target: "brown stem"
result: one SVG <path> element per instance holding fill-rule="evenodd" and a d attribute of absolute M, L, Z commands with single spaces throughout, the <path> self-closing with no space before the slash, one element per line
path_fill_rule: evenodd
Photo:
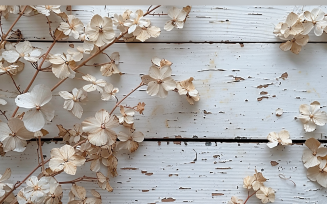
<path fill-rule="evenodd" d="M 6 115 L 6 111 L 4 111 L 0 110 L 1 115 L 3 115 L 6 119 L 8 122 L 8 119 Z"/>
<path fill-rule="evenodd" d="M 144 85 L 145 85 L 142 81 L 138 86 L 129 93 L 122 99 L 117 103 L 116 104 L 109 114 L 110 116 L 114 111 L 115 109 L 119 106 L 121 102 L 125 100 L 125 99 L 139 88 Z"/>
<path fill-rule="evenodd" d="M 1 37 L 0 46 L 2 43 L 6 38 L 9 34 L 13 28 L 15 24 L 16 24 L 23 14 L 27 7 L 27 4 L 20 13 L 19 15 L 13 23 L 6 34 L 2 36 Z"/>
<path fill-rule="evenodd" d="M 73 146 L 74 148 L 77 147 L 77 146 L 82 144 L 86 142 L 88 139 L 84 139 L 86 140 L 83 140 L 77 143 Z"/>
<path fill-rule="evenodd" d="M 49 33 L 52 38 L 54 39 L 56 38 L 52 35 L 51 22 L 47 16 L 45 16 L 47 19 L 49 27 Z"/>
<path fill-rule="evenodd" d="M 17 90 L 21 95 L 22 93 L 20 90 L 19 85 L 18 87 L 11 73 L 9 72 L 7 72 L 8 74 L 11 78 Z"/>
<path fill-rule="evenodd" d="M 43 165 L 43 162 L 42 164 L 38 164 L 38 166 L 29 173 L 25 179 L 24 177 L 24 180 L 20 182 L 18 181 L 17 181 L 12 190 L 5 195 L 0 201 L 0 203 L 3 203 L 6 198 L 15 190 L 25 182 L 35 171 Z M 44 164 L 50 161 L 50 159 L 49 159 L 45 161 L 44 160 Z"/>
<path fill-rule="evenodd" d="M 249 195 L 248 196 L 244 203 L 242 204 L 246 204 L 246 203 L 249 199 L 249 198 L 253 196 L 257 191 L 255 191 L 255 192 L 250 195 Z M 249 194 L 249 191 L 248 193 Z"/>
<path fill-rule="evenodd" d="M 38 137 L 38 142 L 40 154 L 42 167 L 42 171 L 43 173 L 45 169 L 44 166 L 44 160 L 42 150 L 41 136 Z"/>
<path fill-rule="evenodd" d="M 70 181 L 68 181 L 59 182 L 59 184 L 69 184 L 78 182 L 83 181 L 93 182 L 94 181 L 98 181 L 98 179 L 93 177 L 88 177 L 84 176 Z"/>
<path fill-rule="evenodd" d="M 127 31 L 126 31 L 122 33 L 117 37 L 110 43 L 98 51 L 93 55 L 88 58 L 80 64 L 74 68 L 73 67 L 73 71 L 74 71 L 85 65 L 88 62 L 100 53 L 101 53 L 109 47 L 116 42 L 126 34 L 129 32 Z M 53 91 L 64 82 L 67 78 L 64 78 L 55 85 L 51 90 L 52 91 Z M 152 9 L 147 11 L 143 16 L 145 16 L 149 14 L 153 11 L 161 6 L 160 4 Z"/>
<path fill-rule="evenodd" d="M 25 90 L 24 89 L 24 93 L 26 93 L 32 85 L 41 69 L 42 66 L 45 61 L 46 58 L 53 47 L 57 41 L 61 36 L 62 33 L 58 35 L 58 36 L 53 42 L 47 51 L 44 55 L 42 60 L 37 69 L 32 79 Z M 12 115 L 13 118 L 16 114 L 19 108 L 18 106 L 17 106 L 13 114 Z"/>

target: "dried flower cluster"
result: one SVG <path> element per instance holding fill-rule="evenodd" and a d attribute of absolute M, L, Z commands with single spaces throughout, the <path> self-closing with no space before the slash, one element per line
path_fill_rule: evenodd
<path fill-rule="evenodd" d="M 306 11 L 302 13 L 298 14 L 291 12 L 287 17 L 285 22 L 281 22 L 276 25 L 273 32 L 275 36 L 281 39 L 287 41 L 279 46 L 281 50 L 285 51 L 292 50 L 290 51 L 298 55 L 304 45 L 305 46 L 309 40 L 309 34 L 312 30 L 316 36 L 322 36 L 323 32 L 327 33 L 327 18 L 324 12 L 320 8 L 316 8 L 311 11 Z"/>
<path fill-rule="evenodd" d="M 186 96 L 187 101 L 191 104 L 199 100 L 199 94 L 193 83 L 193 76 L 184 81 L 176 82 L 171 76 L 172 70 L 170 61 L 154 57 L 148 75 L 143 75 L 138 86 L 120 100 L 118 95 L 119 89 L 104 79 L 76 71 L 81 67 L 88 66 L 99 67 L 99 71 L 103 77 L 109 77 L 116 74 L 123 75 L 118 68 L 120 57 L 119 52 L 112 52 L 107 63 L 90 65 L 85 64 L 90 60 L 102 54 L 106 49 L 119 40 L 144 42 L 150 38 L 157 38 L 162 30 L 145 17 L 161 6 L 151 7 L 145 12 L 141 10 L 134 11 L 126 10 L 122 15 L 116 14 L 112 17 L 105 17 L 95 14 L 86 25 L 77 16 L 67 14 L 60 9 L 60 5 L 9 6 L 1 5 L 0 10 L 1 16 L 7 17 L 12 14 L 17 14 L 17 19 L 12 26 L 17 22 L 22 15 L 27 16 L 41 15 L 48 16 L 53 15 L 62 20 L 54 32 L 49 24 L 50 34 L 54 41 L 47 51 L 35 47 L 28 41 L 20 41 L 12 43 L 6 40 L 12 30 L 3 35 L 0 42 L 0 75 L 11 77 L 14 84 L 19 94 L 15 99 L 16 108 L 11 118 L 4 116 L 8 121 L 0 122 L 0 147 L 5 153 L 10 151 L 23 152 L 27 145 L 28 140 L 36 138 L 39 144 L 38 151 L 41 160 L 38 166 L 22 181 L 14 185 L 5 182 L 12 175 L 9 168 L 0 178 L 0 203 L 39 204 L 57 204 L 62 203 L 63 192 L 62 184 L 72 184 L 68 204 L 86 203 L 93 204 L 102 203 L 100 194 L 94 190 L 90 192 L 92 196 L 88 197 L 85 188 L 76 183 L 82 181 L 97 182 L 100 188 L 110 192 L 114 190 L 109 183 L 109 177 L 118 175 L 116 152 L 122 150 L 126 150 L 132 153 L 138 149 L 139 145 L 144 139 L 144 134 L 135 128 L 134 119 L 136 113 L 143 114 L 146 103 L 140 102 L 132 106 L 121 104 L 124 100 L 140 87 L 147 85 L 147 93 L 151 96 L 166 97 L 169 90 Z M 75 87 L 71 90 L 58 91 L 63 100 L 63 108 L 82 120 L 70 128 L 57 124 L 59 131 L 58 137 L 63 139 L 66 145 L 50 150 L 51 158 L 45 161 L 42 155 L 42 149 L 41 138 L 50 132 L 44 129 L 46 123 L 51 123 L 54 118 L 61 116 L 55 114 L 55 110 L 51 105 L 53 91 L 68 78 L 74 79 L 79 74 L 86 84 L 81 87 Z M 96 92 L 100 94 L 99 99 L 106 101 L 112 100 L 115 104 L 110 111 L 103 109 L 98 110 L 93 117 L 83 118 L 83 104 L 87 103 L 88 92 Z M 191 9 L 190 5 L 181 9 L 173 7 L 168 11 L 169 20 L 164 26 L 164 31 L 170 31 L 174 28 L 183 28 Z M 23 71 L 26 62 L 31 64 L 36 71 L 27 88 L 22 92 L 13 77 Z M 93 177 L 84 176 L 70 181 L 57 181 L 56 176 L 64 172 L 70 175 L 75 175 L 79 167 L 89 162 L 90 169 L 97 176 Z M 59 41 L 70 37 L 83 41 L 82 46 L 54 54 L 51 49 Z M 33 85 L 38 74 L 44 71 L 51 74 L 60 79 L 57 85 L 51 88 L 44 84 Z M 38 176 L 34 175 L 35 171 L 41 167 L 43 172 Z M 107 169 L 107 174 L 100 172 L 101 166 Z M 16 196 L 12 192 L 23 185 Z M 41 66 L 47 61 L 51 66 L 45 68 Z M 20 115 L 16 115 L 19 108 L 25 109 Z M 5 106 L 7 101 L 1 98 L 0 104 Z M 114 129 L 121 125 L 120 133 Z M 120 111 L 116 115 L 115 110 L 119 107 Z M 44 167 L 49 161 L 49 167 Z M 117 29 L 120 35 L 116 36 Z"/>
<path fill-rule="evenodd" d="M 247 189 L 248 191 L 248 196 L 246 200 L 244 201 L 234 196 L 232 196 L 231 200 L 227 203 L 230 204 L 246 204 L 250 197 L 251 197 L 255 194 L 257 198 L 261 200 L 262 203 L 267 203 L 274 202 L 275 200 L 275 191 L 270 187 L 266 187 L 264 184 L 267 180 L 262 174 L 261 172 L 257 172 L 257 170 L 255 170 L 255 174 L 252 176 L 248 176 L 243 179 L 243 188 Z M 252 190 L 254 191 L 251 195 L 250 192 Z"/>

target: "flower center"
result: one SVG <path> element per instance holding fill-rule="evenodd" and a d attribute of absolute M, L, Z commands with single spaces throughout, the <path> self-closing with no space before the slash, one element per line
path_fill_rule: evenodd
<path fill-rule="evenodd" d="M 65 64 L 68 65 L 70 63 L 67 61 L 65 61 Z"/>
<path fill-rule="evenodd" d="M 317 152 L 315 150 L 312 154 L 315 156 L 316 156 Z"/>
<path fill-rule="evenodd" d="M 38 104 L 36 107 L 36 110 L 40 110 L 41 108 Z"/>
<path fill-rule="evenodd" d="M 315 116 L 312 114 L 309 115 L 310 119 L 311 119 Z"/>
<path fill-rule="evenodd" d="M 105 129 L 105 124 L 103 122 L 101 125 L 101 129 Z"/>
<path fill-rule="evenodd" d="M 103 33 L 103 29 L 101 25 L 99 28 L 99 33 Z"/>
<path fill-rule="evenodd" d="M 13 137 L 17 136 L 15 135 L 17 134 L 13 132 L 13 133 L 8 134 Z"/>
<path fill-rule="evenodd" d="M 34 188 L 34 191 L 42 190 L 41 189 L 39 186 L 34 186 L 33 190 Z"/>
<path fill-rule="evenodd" d="M 161 79 L 157 79 L 157 83 L 160 84 L 164 83 L 163 82 Z"/>

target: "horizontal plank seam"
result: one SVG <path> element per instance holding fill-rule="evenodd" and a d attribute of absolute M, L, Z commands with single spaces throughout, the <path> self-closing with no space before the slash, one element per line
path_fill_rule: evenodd
<path fill-rule="evenodd" d="M 212 142 L 223 143 L 266 143 L 269 141 L 266 139 L 248 139 L 244 138 L 226 139 L 210 139 L 192 138 L 145 138 L 144 141 L 151 142 L 197 142 L 208 143 Z M 64 140 L 61 138 L 42 138 L 41 141 L 44 142 L 60 142 Z M 292 143 L 295 144 L 300 144 L 298 145 L 304 144 L 306 140 L 292 140 Z M 322 140 L 318 140 L 322 143 L 327 143 L 327 141 Z M 29 141 L 35 141 L 38 139 L 33 139 Z"/>

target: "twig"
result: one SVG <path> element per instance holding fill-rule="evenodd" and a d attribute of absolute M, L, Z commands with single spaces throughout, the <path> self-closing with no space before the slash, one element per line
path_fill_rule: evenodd
<path fill-rule="evenodd" d="M 47 19 L 49 27 L 49 33 L 52 38 L 54 39 L 56 38 L 52 35 L 51 22 L 47 16 L 45 16 Z"/>
<path fill-rule="evenodd" d="M 6 198 L 15 190 L 25 182 L 37 169 L 41 167 L 43 163 L 42 164 L 38 164 L 38 166 L 29 173 L 25 179 L 24 177 L 24 180 L 20 182 L 18 181 L 17 181 L 12 190 L 5 195 L 0 201 L 0 203 L 3 203 Z M 45 161 L 44 160 L 44 164 L 50 161 L 50 159 L 49 159 Z"/>
<path fill-rule="evenodd" d="M 8 74 L 11 78 L 17 90 L 21 95 L 23 93 L 20 91 L 20 87 L 18 86 L 17 85 L 11 73 L 9 72 L 7 72 Z"/>
<path fill-rule="evenodd" d="M 6 115 L 6 111 L 4 111 L 0 110 L 1 115 L 3 115 L 6 119 L 8 122 L 8 119 Z"/>
<path fill-rule="evenodd" d="M 144 85 L 145 85 L 142 81 L 138 86 L 129 93 L 122 99 L 117 103 L 116 104 L 109 114 L 110 116 L 114 111 L 115 109 L 119 106 L 121 102 L 125 100 L 125 99 L 139 88 Z"/>
<path fill-rule="evenodd" d="M 86 140 L 83 140 L 75 144 L 73 147 L 74 148 L 86 142 L 87 140 L 88 142 L 88 139 L 84 139 Z"/>
<path fill-rule="evenodd" d="M 38 68 L 35 73 L 32 79 L 25 90 L 24 89 L 24 93 L 26 93 L 32 85 L 36 78 L 47 56 L 57 41 L 61 36 L 62 32 L 58 36 L 53 42 L 47 51 L 44 55 L 42 60 L 38 67 Z M 17 106 L 13 114 L 12 115 L 13 118 L 16 114 L 19 108 L 18 106 Z"/>
<path fill-rule="evenodd" d="M 1 36 L 0 46 L 2 43 L 7 37 L 15 25 L 21 17 L 26 9 L 27 8 L 27 4 L 20 13 L 19 15 L 13 23 L 6 34 Z"/>
<path fill-rule="evenodd" d="M 98 179 L 93 177 L 88 177 L 84 176 L 70 181 L 59 182 L 59 184 L 69 184 L 78 182 L 83 181 L 93 182 L 94 181 L 98 181 Z"/>
<path fill-rule="evenodd" d="M 41 159 L 42 168 L 42 172 L 46 171 L 45 170 L 44 165 L 44 160 L 42 150 L 41 136 L 39 136 L 38 139 L 39 150 Z"/>
<path fill-rule="evenodd" d="M 99 50 L 94 54 L 77 66 L 72 70 L 74 71 L 85 65 L 88 62 L 100 53 L 101 53 L 109 47 L 116 42 L 126 34 L 129 32 L 127 31 L 126 31 L 122 33 L 117 37 L 110 43 L 103 48 Z M 51 90 L 52 91 L 53 91 L 64 82 L 67 78 L 64 78 L 55 85 Z M 143 16 L 145 16 L 152 12 L 153 11 L 161 6 L 160 4 L 152 9 L 146 12 Z"/>
<path fill-rule="evenodd" d="M 248 192 L 248 196 L 244 203 L 242 204 L 246 204 L 246 203 L 249 199 L 249 198 L 253 196 L 257 191 L 256 191 L 250 195 L 249 194 L 249 190 Z"/>

